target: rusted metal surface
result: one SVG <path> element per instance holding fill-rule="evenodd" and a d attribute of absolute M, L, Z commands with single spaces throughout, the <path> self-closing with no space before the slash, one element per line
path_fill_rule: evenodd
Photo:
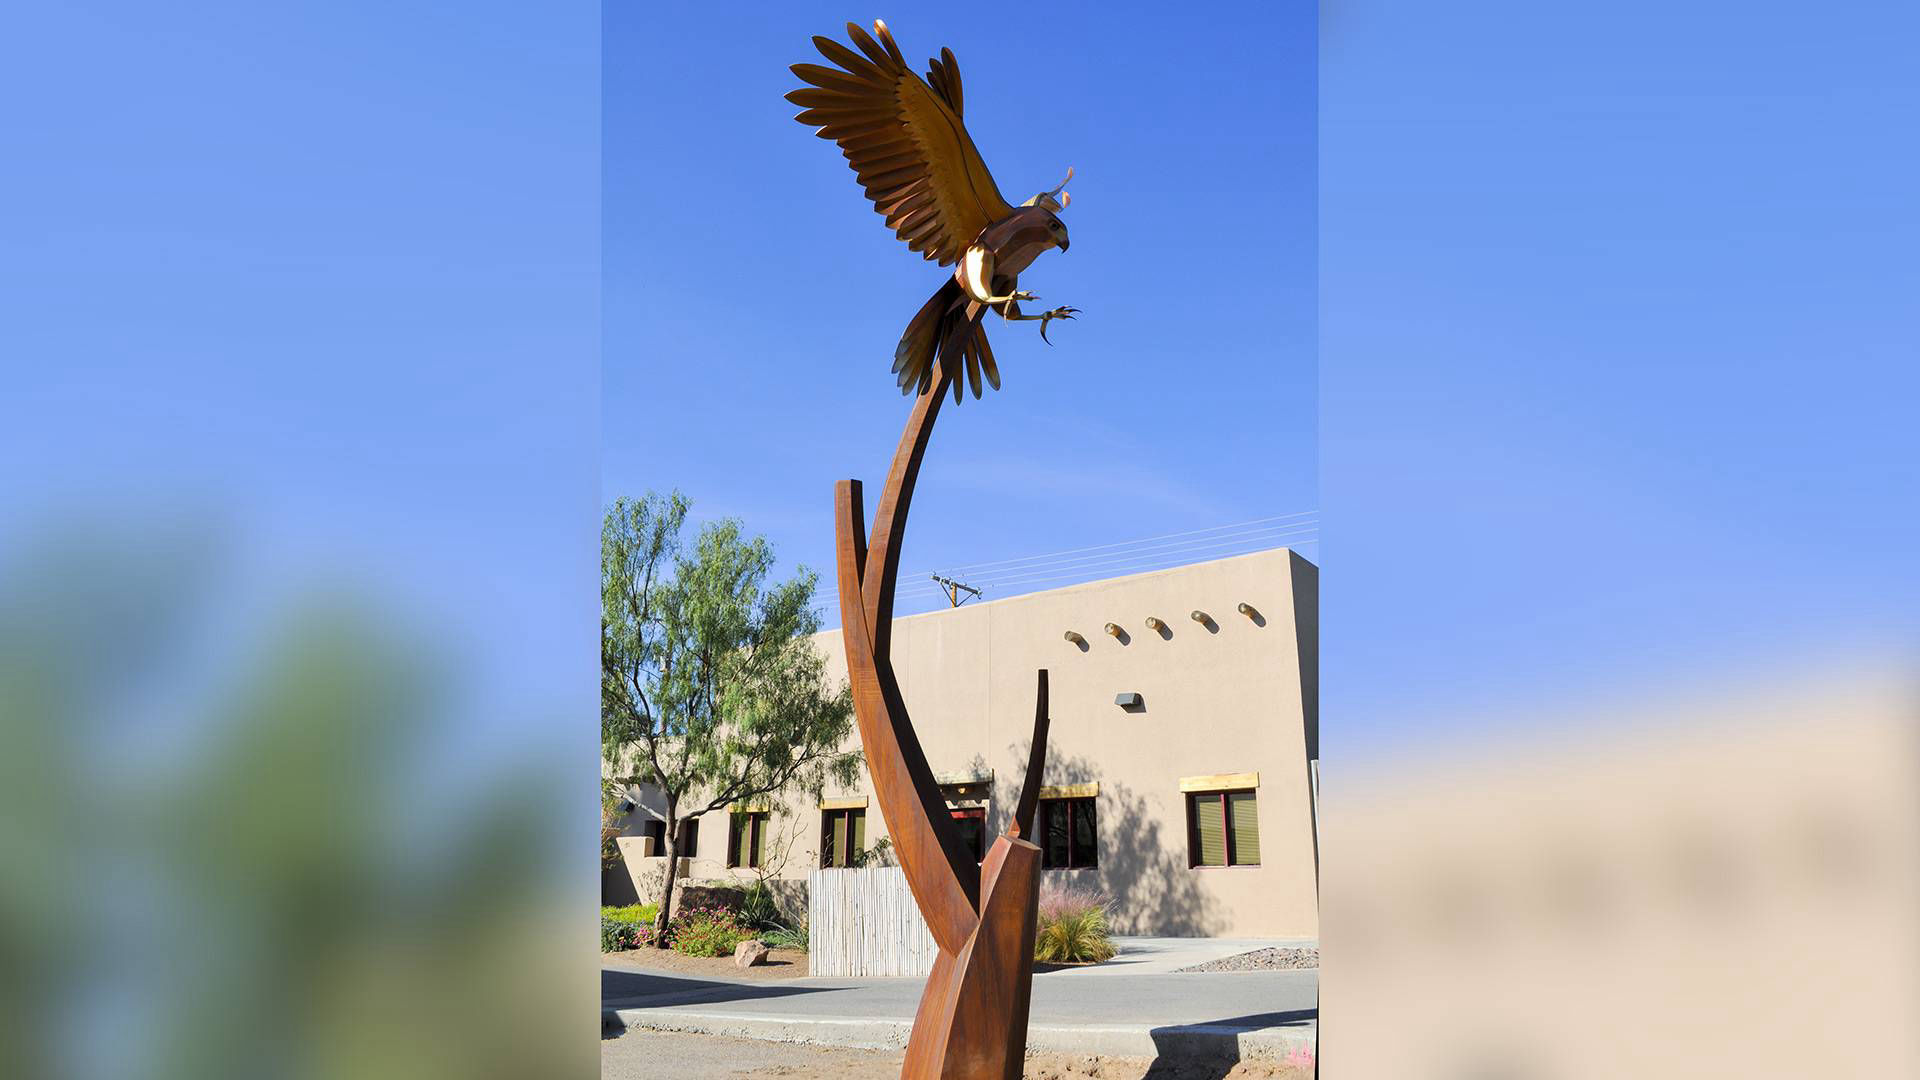
<path fill-rule="evenodd" d="M 1019 1077 L 1026 1036 L 1040 852 L 1030 840 L 1047 736 L 1047 672 L 1039 671 L 1035 727 L 1024 786 L 1008 828 L 979 863 L 955 825 L 908 716 L 890 661 L 891 627 L 900 549 L 914 486 L 943 399 L 1000 385 L 999 370 L 982 323 L 989 311 L 1009 320 L 1048 322 L 1072 318 L 1078 309 L 1059 307 L 1035 316 L 1022 313 L 1020 303 L 1038 299 L 1018 288 L 1018 275 L 1045 251 L 1070 245 L 1059 215 L 1071 201 L 1062 184 L 1013 206 L 1002 196 L 962 120 L 963 92 L 957 61 L 948 49 L 930 61 L 925 78 L 914 72 L 883 22 L 872 33 L 848 23 L 850 46 L 821 36 L 812 41 L 832 67 L 806 63 L 791 68 L 808 85 L 786 96 L 803 110 L 796 118 L 838 145 L 875 208 L 909 249 L 955 271 L 911 319 L 895 350 L 893 369 L 902 392 L 917 395 L 868 531 L 861 483 L 843 480 L 836 488 L 837 575 L 852 696 L 868 768 L 902 870 L 939 951 L 918 1012 L 903 1077 L 996 1080 Z"/>
<path fill-rule="evenodd" d="M 1007 833 L 995 840 L 983 863 L 976 864 L 954 825 L 901 698 L 890 659 L 893 598 L 899 551 L 914 484 L 950 375 L 944 373 L 916 399 L 880 499 L 871 534 L 865 528 L 860 482 L 844 480 L 836 488 L 837 560 L 843 628 L 851 688 L 868 769 L 902 869 L 939 950 L 918 1011 L 901 1076 L 915 1080 L 1006 1080 L 1019 1077 L 1026 1036 L 1041 850 L 1029 840 L 1047 738 L 1047 674 L 1039 671 L 1035 725 L 1025 783 Z"/>
<path fill-rule="evenodd" d="M 855 23 L 846 24 L 852 47 L 819 35 L 811 40 L 832 66 L 809 63 L 791 65 L 792 72 L 808 85 L 785 95 L 802 110 L 795 118 L 840 147 L 864 192 L 893 232 L 926 259 L 956 269 L 909 323 L 895 351 L 893 369 L 902 392 L 925 394 L 938 376 L 960 401 L 963 383 L 978 399 L 984 382 L 998 390 L 1000 373 L 981 321 L 989 311 L 1015 321 L 1039 321 L 1043 340 L 1050 320 L 1073 318 L 1079 309 L 1060 306 L 1036 315 L 1023 314 L 1019 303 L 1038 299 L 1018 288 L 1018 276 L 1044 251 L 1069 248 L 1068 230 L 1058 215 L 1071 203 L 1063 183 L 1016 206 L 1005 200 L 963 122 L 963 92 L 957 61 L 947 48 L 929 62 L 925 77 L 915 73 L 884 23 L 876 21 L 871 34 Z"/>

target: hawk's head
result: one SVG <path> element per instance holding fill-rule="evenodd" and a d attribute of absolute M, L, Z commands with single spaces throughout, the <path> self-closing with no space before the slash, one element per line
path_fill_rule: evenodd
<path fill-rule="evenodd" d="M 1072 179 L 1073 169 L 1069 167 L 1066 177 L 1056 188 L 1035 195 L 1021 204 L 1022 211 L 1035 210 L 1039 212 L 1028 215 L 1044 226 L 1052 243 L 1063 251 L 1068 250 L 1069 242 L 1067 229 L 1057 214 L 1070 204 L 1070 195 L 1064 192 L 1065 184 Z"/>

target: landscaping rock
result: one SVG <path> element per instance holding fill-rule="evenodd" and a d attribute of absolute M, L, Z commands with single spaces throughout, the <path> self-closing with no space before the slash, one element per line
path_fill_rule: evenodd
<path fill-rule="evenodd" d="M 1178 972 L 1209 972 L 1300 969 L 1319 968 L 1319 956 L 1317 947 L 1276 947 L 1243 953 L 1205 963 L 1177 969 Z"/>
<path fill-rule="evenodd" d="M 765 963 L 769 950 L 765 944 L 757 940 L 748 940 L 737 945 L 734 954 L 734 961 L 739 968 L 748 968 Z"/>

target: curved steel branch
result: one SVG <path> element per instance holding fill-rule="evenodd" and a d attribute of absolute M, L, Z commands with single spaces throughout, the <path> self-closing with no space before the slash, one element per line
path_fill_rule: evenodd
<path fill-rule="evenodd" d="M 1048 670 L 1038 669 L 1036 714 L 1027 770 L 1015 811 L 1012 827 L 1009 831 L 1013 836 L 1031 839 L 1033 835 L 1033 823 L 1044 766 L 1047 735 L 1050 722 L 1048 704 Z"/>
<path fill-rule="evenodd" d="M 870 542 L 864 530 L 862 489 L 858 481 L 842 481 L 836 488 L 837 566 L 843 630 L 852 694 L 869 773 L 903 871 L 941 951 L 958 955 L 979 924 L 980 869 L 955 829 L 906 710 L 890 661 L 892 610 L 901 539 L 914 484 L 940 404 L 952 380 L 944 374 L 918 397 L 905 429 L 877 509 Z"/>

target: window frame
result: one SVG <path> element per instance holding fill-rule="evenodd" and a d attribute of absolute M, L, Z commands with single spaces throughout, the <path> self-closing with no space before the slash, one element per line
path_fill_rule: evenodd
<path fill-rule="evenodd" d="M 1189 869 L 1202 870 L 1231 869 L 1256 869 L 1261 866 L 1261 862 L 1242 862 L 1237 860 L 1237 846 L 1229 800 L 1231 796 L 1244 794 L 1253 797 L 1257 821 L 1258 789 L 1237 787 L 1186 792 L 1186 805 Z M 1201 845 L 1199 835 L 1199 807 L 1201 800 L 1210 800 L 1219 813 L 1222 829 L 1224 863 L 1214 864 L 1201 861 Z"/>
<path fill-rule="evenodd" d="M 1082 795 L 1038 799 L 1036 809 L 1036 837 L 1040 842 L 1042 855 L 1041 868 L 1051 870 L 1070 870 L 1097 869 L 1099 865 L 1099 846 L 1097 796 Z M 1063 865 L 1053 863 L 1050 859 L 1051 814 L 1053 807 L 1066 803 L 1067 862 Z M 1091 850 L 1086 861 L 1076 861 L 1080 846 L 1077 841 L 1076 817 L 1078 817 L 1074 804 L 1084 803 L 1090 816 Z"/>
<path fill-rule="evenodd" d="M 697 858 L 699 817 L 689 817 L 682 820 L 679 832 L 681 849 L 678 853 L 679 858 L 688 859 Z M 662 819 L 650 817 L 644 824 L 642 835 L 654 840 L 654 857 L 665 857 L 668 822 Z"/>
<path fill-rule="evenodd" d="M 974 843 L 968 845 L 974 856 L 977 863 L 984 861 L 984 855 L 987 847 L 986 818 L 986 808 L 981 806 L 959 807 L 949 806 L 949 817 L 957 823 L 963 821 L 978 822 Z"/>
<path fill-rule="evenodd" d="M 764 830 L 770 815 L 768 811 L 738 811 L 730 814 L 730 825 L 727 849 L 727 868 L 760 869 L 764 863 Z M 749 831 L 748 850 L 748 862 L 743 864 L 739 860 L 740 831 L 743 817 L 746 821 Z"/>
<path fill-rule="evenodd" d="M 852 868 L 851 853 L 854 838 L 853 821 L 856 814 L 863 825 L 866 812 L 864 807 L 822 808 L 821 846 L 819 864 L 821 868 Z M 834 839 L 836 834 L 835 825 L 837 821 L 846 821 L 844 850 L 840 852 L 842 862 L 831 861 L 835 853 Z"/>

